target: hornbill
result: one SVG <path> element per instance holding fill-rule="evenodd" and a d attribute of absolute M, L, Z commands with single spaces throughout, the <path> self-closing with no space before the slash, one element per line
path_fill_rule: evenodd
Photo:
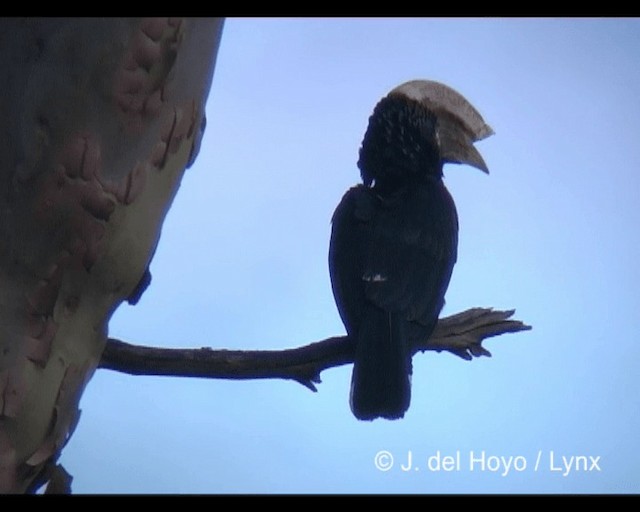
<path fill-rule="evenodd" d="M 359 420 L 372 420 L 379 417 L 394 419 L 403 417 L 410 404 L 412 363 L 412 347 L 430 336 L 437 322 L 457 256 L 458 222 L 455 205 L 442 180 L 444 163 L 465 163 L 488 173 L 488 168 L 473 143 L 494 133 L 466 98 L 447 86 L 434 81 L 416 80 L 401 84 L 378 102 L 370 118 L 359 153 L 358 165 L 363 182 L 347 191 L 333 214 L 329 258 L 332 288 L 339 313 L 355 349 L 350 401 L 352 411 Z"/>

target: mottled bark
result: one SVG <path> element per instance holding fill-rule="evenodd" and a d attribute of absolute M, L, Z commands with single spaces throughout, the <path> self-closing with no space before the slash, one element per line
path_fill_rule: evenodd
<path fill-rule="evenodd" d="M 140 19 L 120 18 L 65 19 L 5 18 L 0 20 L 0 235 L 0 403 L 0 492 L 25 492 L 55 476 L 52 489 L 64 489 L 68 480 L 55 462 L 78 421 L 78 399 L 99 362 L 106 340 L 110 315 L 140 282 L 157 245 L 161 226 L 185 170 L 196 155 L 203 129 L 204 111 L 222 28 L 220 20 L 167 18 Z"/>

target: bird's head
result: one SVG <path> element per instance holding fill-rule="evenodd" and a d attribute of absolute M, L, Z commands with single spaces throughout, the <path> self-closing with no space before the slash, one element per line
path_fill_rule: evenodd
<path fill-rule="evenodd" d="M 488 168 L 482 157 L 473 144 L 493 134 L 493 130 L 487 125 L 474 107 L 461 95 L 446 85 L 434 81 L 414 80 L 396 87 L 376 105 L 372 114 L 361 146 L 358 164 L 364 183 L 368 186 L 374 182 L 391 184 L 395 182 L 416 179 L 429 175 L 441 177 L 444 162 L 468 164 L 488 173 Z"/>

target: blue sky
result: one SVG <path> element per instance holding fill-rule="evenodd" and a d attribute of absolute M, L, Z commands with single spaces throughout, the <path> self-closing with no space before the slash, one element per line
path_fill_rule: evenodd
<path fill-rule="evenodd" d="M 497 134 L 477 144 L 492 173 L 488 176 L 470 167 L 446 165 L 445 182 L 456 202 L 460 221 L 459 253 L 443 316 L 478 305 L 517 310 L 516 317 L 533 326 L 533 331 L 494 338 L 484 344 L 494 356 L 466 362 L 449 354 L 425 353 L 414 358 L 412 407 L 403 421 L 363 423 L 353 419 L 348 406 L 350 366 L 324 371 L 317 394 L 289 381 L 231 381 L 127 376 L 100 369 L 84 392 L 80 424 L 60 460 L 74 477 L 74 493 L 129 493 L 615 493 L 640 492 L 640 389 L 638 385 L 640 308 L 640 210 L 638 206 L 640 158 L 640 19 L 231 19 L 226 22 L 207 109 L 208 125 L 199 158 L 187 173 L 168 217 L 152 267 L 153 283 L 136 307 L 122 306 L 111 321 L 110 336 L 156 346 L 267 349 L 294 347 L 344 332 L 331 295 L 327 264 L 330 218 L 343 193 L 358 180 L 357 151 L 375 102 L 398 84 L 416 77 L 441 81 L 456 89 L 474 104 Z M 377 470 L 374 459 L 381 450 L 394 457 L 389 471 Z M 438 457 L 459 458 L 461 465 L 433 471 Z M 410 452 L 414 468 L 402 471 Z M 567 472 L 561 457 L 574 463 Z"/>

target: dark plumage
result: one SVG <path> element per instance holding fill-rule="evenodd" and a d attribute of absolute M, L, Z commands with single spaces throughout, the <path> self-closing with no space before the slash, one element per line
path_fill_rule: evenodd
<path fill-rule="evenodd" d="M 444 158 L 440 140 L 439 114 L 437 110 L 400 92 L 393 92 L 376 104 L 363 140 L 358 163 L 364 183 L 348 190 L 334 213 L 329 255 L 330 273 L 335 300 L 348 334 L 356 346 L 351 388 L 351 408 L 357 419 L 370 420 L 380 417 L 391 419 L 403 417 L 411 401 L 412 347 L 430 336 L 438 320 L 457 255 L 458 223 L 455 205 L 442 180 Z M 463 141 L 473 141 L 473 137 L 461 130 Z"/>

